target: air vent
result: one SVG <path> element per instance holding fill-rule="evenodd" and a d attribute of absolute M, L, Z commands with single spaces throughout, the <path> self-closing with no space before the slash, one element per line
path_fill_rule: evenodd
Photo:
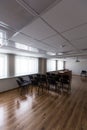
<path fill-rule="evenodd" d="M 69 51 L 61 52 L 64 54 L 72 53 L 74 51 L 71 50 Z"/>

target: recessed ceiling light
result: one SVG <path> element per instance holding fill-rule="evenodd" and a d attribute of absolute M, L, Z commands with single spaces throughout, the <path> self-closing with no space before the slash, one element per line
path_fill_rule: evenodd
<path fill-rule="evenodd" d="M 63 55 L 63 53 L 61 52 L 59 53 L 57 54 L 59 55 Z"/>
<path fill-rule="evenodd" d="M 28 50 L 28 46 L 24 44 L 19 43 L 15 43 L 15 47 L 19 49 Z"/>
<path fill-rule="evenodd" d="M 47 52 L 48 55 L 56 55 L 56 53 L 52 52 Z"/>
<path fill-rule="evenodd" d="M 29 51 L 35 52 L 39 52 L 39 50 L 38 49 L 33 47 L 29 47 Z"/>

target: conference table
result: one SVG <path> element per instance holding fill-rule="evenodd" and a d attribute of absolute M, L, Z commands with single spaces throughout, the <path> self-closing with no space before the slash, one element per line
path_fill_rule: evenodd
<path fill-rule="evenodd" d="M 70 70 L 61 70 L 57 72 L 59 73 L 58 74 L 62 76 L 65 75 L 71 76 L 70 77 L 71 80 L 72 76 L 72 71 Z"/>

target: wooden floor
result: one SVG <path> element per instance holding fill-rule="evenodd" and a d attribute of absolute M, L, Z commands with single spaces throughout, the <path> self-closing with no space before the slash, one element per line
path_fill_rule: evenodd
<path fill-rule="evenodd" d="M 47 93 L 45 90 L 43 94 L 38 95 L 36 90 L 35 88 L 31 94 L 31 90 L 27 95 L 21 97 L 18 90 L 15 90 L 0 94 L 0 130 L 87 130 L 87 80 L 83 79 L 83 80 L 79 77 L 73 77 L 72 82 L 72 90 L 70 95 L 64 92 L 63 92 L 60 94 L 53 92 Z"/>

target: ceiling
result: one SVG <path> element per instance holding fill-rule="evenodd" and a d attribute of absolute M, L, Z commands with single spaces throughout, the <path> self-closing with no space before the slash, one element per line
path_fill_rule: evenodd
<path fill-rule="evenodd" d="M 6 32 L 6 36 L 3 41 L 7 41 L 7 45 L 1 46 L 0 51 L 5 53 L 23 54 L 33 56 L 49 58 L 48 57 L 56 58 L 73 57 L 77 56 L 85 58 L 87 58 L 87 0 L 0 0 L 0 30 L 4 30 Z M 38 49 L 40 51 L 36 53 L 24 50 L 18 49 L 14 46 L 15 42 L 27 45 Z M 52 56 L 46 54 L 47 52 L 52 52 L 57 54 Z"/>

